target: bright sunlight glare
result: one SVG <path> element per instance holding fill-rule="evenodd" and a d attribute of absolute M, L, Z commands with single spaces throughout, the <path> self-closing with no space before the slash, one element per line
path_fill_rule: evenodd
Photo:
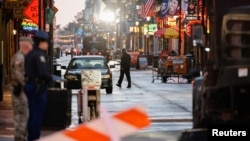
<path fill-rule="evenodd" d="M 100 19 L 107 22 L 113 22 L 115 20 L 115 16 L 114 12 L 113 12 L 109 10 L 105 10 L 107 11 L 103 11 L 100 16 Z"/>

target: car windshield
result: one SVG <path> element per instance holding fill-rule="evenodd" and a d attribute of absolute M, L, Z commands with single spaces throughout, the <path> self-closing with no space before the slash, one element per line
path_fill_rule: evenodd
<path fill-rule="evenodd" d="M 72 69 L 107 69 L 107 66 L 105 64 L 105 60 L 101 58 L 76 58 L 74 59 L 73 59 L 69 65 L 69 67 L 67 68 Z"/>

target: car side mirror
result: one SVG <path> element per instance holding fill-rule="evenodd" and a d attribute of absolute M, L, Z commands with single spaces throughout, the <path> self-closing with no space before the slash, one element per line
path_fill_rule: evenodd
<path fill-rule="evenodd" d="M 61 66 L 61 69 L 65 69 L 66 71 L 67 67 L 65 66 Z"/>

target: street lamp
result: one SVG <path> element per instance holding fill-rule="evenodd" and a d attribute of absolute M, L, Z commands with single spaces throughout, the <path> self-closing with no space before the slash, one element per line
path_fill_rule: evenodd
<path fill-rule="evenodd" d="M 148 22 L 150 21 L 151 17 L 149 16 L 147 16 L 146 19 Z"/>
<path fill-rule="evenodd" d="M 147 32 L 147 47 L 146 52 L 148 58 L 149 52 L 149 36 L 150 38 L 149 31 L 149 22 L 151 18 L 152 17 L 148 16 L 146 18 L 148 26 L 146 27 L 148 27 Z"/>
<path fill-rule="evenodd" d="M 139 21 L 136 21 L 135 25 L 136 24 L 137 27 L 139 25 Z"/>
<path fill-rule="evenodd" d="M 113 12 L 110 10 L 104 10 L 101 14 L 100 16 L 101 20 L 108 22 L 113 22 L 115 20 L 115 16 L 114 12 Z"/>
<path fill-rule="evenodd" d="M 132 32 L 132 52 L 134 52 L 135 46 L 135 38 L 134 40 L 135 34 L 135 28 L 133 24 L 133 26 L 132 29 L 133 27 Z"/>
<path fill-rule="evenodd" d="M 139 47 L 140 49 L 140 42 L 139 44 L 140 40 L 139 38 L 141 38 L 137 36 L 139 35 L 140 37 L 140 32 L 139 21 L 137 21 L 135 22 L 136 28 L 136 38 L 138 38 L 137 41 L 137 51 Z M 138 32 L 137 29 L 137 28 L 139 28 Z"/>
<path fill-rule="evenodd" d="M 178 44 L 178 53 L 180 56 L 181 52 L 181 42 L 182 44 L 181 37 L 181 30 L 182 26 L 181 19 L 182 12 L 182 8 L 181 5 L 182 7 L 181 0 L 179 0 L 179 3 L 180 7 L 178 13 L 179 11 L 179 31 Z"/>

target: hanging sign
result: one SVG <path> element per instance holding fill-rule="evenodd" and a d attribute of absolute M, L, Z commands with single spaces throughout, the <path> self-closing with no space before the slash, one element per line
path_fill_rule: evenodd
<path fill-rule="evenodd" d="M 34 22 L 34 23 L 39 24 L 39 12 L 38 14 L 39 8 L 39 1 L 37 0 L 32 0 L 30 4 L 23 10 L 25 11 L 23 11 L 25 16 L 26 16 Z"/>

